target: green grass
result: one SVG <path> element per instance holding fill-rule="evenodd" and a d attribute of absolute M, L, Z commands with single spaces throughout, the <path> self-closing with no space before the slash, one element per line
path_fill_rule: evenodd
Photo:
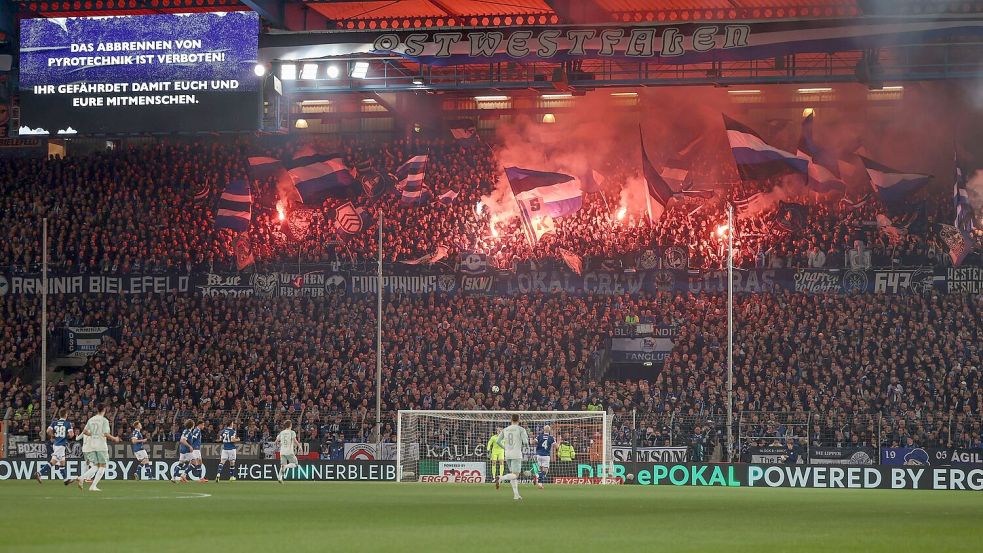
<path fill-rule="evenodd" d="M 574 553 L 705 552 L 907 552 L 980 551 L 983 546 L 983 494 L 971 492 L 693 488 L 623 486 L 594 487 L 554 486 L 541 491 L 522 485 L 523 502 L 513 502 L 508 488 L 497 492 L 489 485 L 346 483 L 285 483 L 232 482 L 178 485 L 161 482 L 104 482 L 99 495 L 55 482 L 0 482 L 0 551 L 7 552 L 223 552 L 340 552 L 452 553 L 528 551 Z"/>

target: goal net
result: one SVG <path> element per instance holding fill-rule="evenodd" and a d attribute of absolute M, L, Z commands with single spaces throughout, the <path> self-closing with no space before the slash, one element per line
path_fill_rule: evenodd
<path fill-rule="evenodd" d="M 589 479 L 592 483 L 605 483 L 611 475 L 610 429 L 607 413 L 603 411 L 561 412 L 537 411 L 533 412 L 495 411 L 428 411 L 402 410 L 398 412 L 397 431 L 397 473 L 401 482 L 490 482 L 501 469 L 493 466 L 487 448 L 490 439 L 511 423 L 511 415 L 519 415 L 519 423 L 527 430 L 531 442 L 524 450 L 520 480 L 530 480 L 538 468 L 535 440 L 548 424 L 556 443 L 548 472 L 550 480 L 558 482 Z"/>

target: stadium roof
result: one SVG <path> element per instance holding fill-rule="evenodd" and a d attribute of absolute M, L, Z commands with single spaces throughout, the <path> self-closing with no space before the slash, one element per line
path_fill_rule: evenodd
<path fill-rule="evenodd" d="M 40 17 L 250 9 L 258 12 L 272 28 L 295 30 L 340 29 L 362 30 L 397 28 L 470 27 L 555 24 L 677 22 L 708 20 L 774 20 L 808 18 L 837 18 L 878 15 L 983 14 L 983 1 L 977 0 L 371 0 L 367 1 L 325 0 L 73 0 L 69 1 L 23 0 L 19 2 L 21 16 Z"/>

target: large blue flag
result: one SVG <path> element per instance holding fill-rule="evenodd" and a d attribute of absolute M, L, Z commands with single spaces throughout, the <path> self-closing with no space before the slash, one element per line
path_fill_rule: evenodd
<path fill-rule="evenodd" d="M 816 193 L 844 192 L 846 188 L 844 181 L 840 178 L 838 162 L 836 157 L 816 144 L 813 138 L 813 132 L 814 114 L 810 113 L 803 121 L 800 140 L 797 154 L 808 160 L 807 186 Z"/>
<path fill-rule="evenodd" d="M 760 180 L 792 173 L 807 174 L 809 161 L 805 157 L 799 156 L 772 146 L 766 142 L 755 131 L 731 118 L 723 115 L 727 137 L 734 157 L 736 165 L 742 180 Z"/>
<path fill-rule="evenodd" d="M 357 197 L 361 191 L 361 187 L 352 174 L 340 154 L 318 154 L 310 152 L 299 152 L 290 160 L 283 163 L 296 188 L 298 194 L 304 204 L 316 206 L 322 204 L 327 198 L 346 199 Z"/>
<path fill-rule="evenodd" d="M 219 201 L 215 224 L 217 228 L 225 228 L 240 232 L 248 230 L 250 224 L 252 199 L 250 193 L 248 183 L 244 180 L 233 180 L 228 184 Z"/>
<path fill-rule="evenodd" d="M 904 206 L 911 196 L 926 186 L 932 177 L 926 174 L 908 173 L 896 170 L 859 155 L 870 177 L 871 185 L 881 202 L 889 208 L 896 208 Z"/>
<path fill-rule="evenodd" d="M 537 171 L 518 167 L 507 167 L 505 171 L 513 192 L 521 206 L 523 202 L 539 205 L 544 213 L 555 218 L 572 214 L 581 209 L 583 201 L 583 194 L 579 180 L 570 175 L 559 173 Z"/>

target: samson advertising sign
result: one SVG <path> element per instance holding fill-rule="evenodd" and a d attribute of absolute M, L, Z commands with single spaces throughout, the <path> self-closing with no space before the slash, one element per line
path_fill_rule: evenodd
<path fill-rule="evenodd" d="M 687 458 L 687 447 L 641 447 L 637 448 L 625 447 L 614 447 L 612 451 L 612 457 L 615 463 L 633 462 L 654 463 L 677 463 L 686 462 Z"/>

